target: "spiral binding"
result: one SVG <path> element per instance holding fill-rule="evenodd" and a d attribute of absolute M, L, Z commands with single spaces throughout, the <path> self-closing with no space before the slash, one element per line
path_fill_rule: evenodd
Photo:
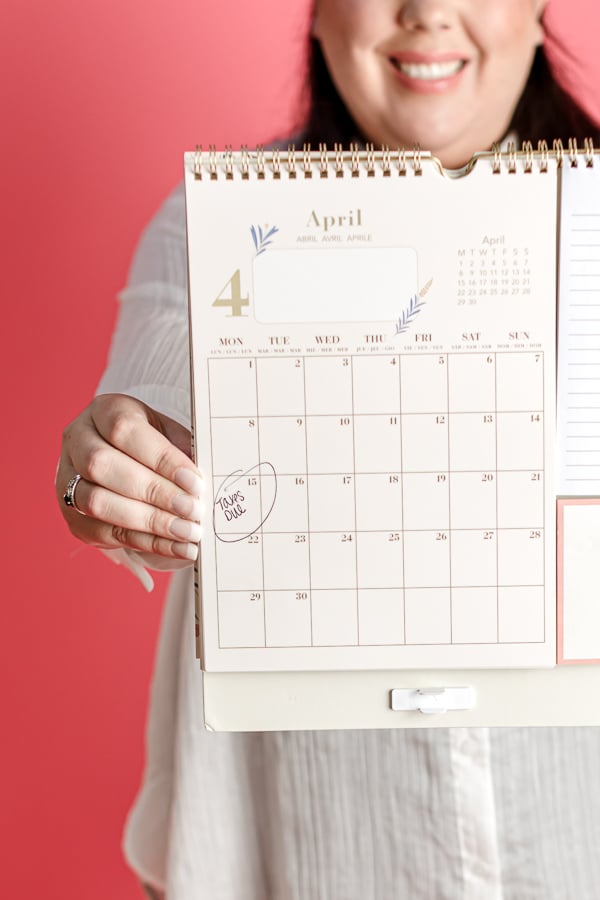
<path fill-rule="evenodd" d="M 431 164 L 443 173 L 442 165 L 434 156 L 424 153 L 418 145 L 409 150 L 402 147 L 393 150 L 386 146 L 376 149 L 372 143 L 361 146 L 353 142 L 346 151 L 341 144 L 335 143 L 331 151 L 325 143 L 320 143 L 317 151 L 313 151 L 309 143 L 299 148 L 290 144 L 286 149 L 278 148 L 267 150 L 261 146 L 252 151 L 245 145 L 237 152 L 229 145 L 219 152 L 213 144 L 205 153 L 199 145 L 192 155 L 192 171 L 196 180 L 224 178 L 229 181 L 241 178 L 244 182 L 251 179 L 266 180 L 327 178 L 360 177 L 372 178 L 378 173 L 384 177 L 419 177 L 427 164 Z M 547 173 L 552 159 L 558 168 L 565 166 L 576 167 L 581 164 L 588 168 L 600 163 L 599 150 L 595 149 L 591 138 L 585 138 L 583 149 L 579 149 L 576 138 L 570 138 L 566 149 L 560 139 L 554 140 L 551 151 L 546 141 L 539 141 L 536 150 L 530 141 L 525 141 L 519 151 L 514 141 L 510 141 L 503 150 L 497 143 L 490 152 L 476 154 L 464 169 L 466 175 L 479 160 L 490 160 L 493 174 L 522 172 L 530 174 L 536 171 Z"/>

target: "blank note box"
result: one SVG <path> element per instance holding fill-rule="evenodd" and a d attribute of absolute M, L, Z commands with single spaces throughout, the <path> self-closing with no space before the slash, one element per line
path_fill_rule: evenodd
<path fill-rule="evenodd" d="M 286 534 L 263 534 L 263 542 L 264 586 L 266 590 L 284 590 L 303 589 L 307 587 L 310 581 L 310 575 L 308 545 L 308 536 L 304 534 L 284 533 Z"/>
<path fill-rule="evenodd" d="M 308 472 L 317 473 L 338 473 L 349 474 L 354 472 L 353 430 L 351 417 L 343 416 L 308 416 L 307 421 L 307 466 Z"/>
<path fill-rule="evenodd" d="M 350 357 L 317 357 L 305 359 L 305 393 L 306 411 L 307 415 L 331 414 L 348 415 L 352 413 L 352 371 Z"/>
<path fill-rule="evenodd" d="M 351 533 L 343 533 L 317 534 L 311 533 L 310 538 L 310 555 L 311 583 L 313 588 L 351 588 L 356 587 L 356 543 L 355 535 Z"/>
<path fill-rule="evenodd" d="M 402 536 L 401 532 L 374 532 L 357 534 L 357 568 L 358 584 L 360 588 L 397 588 L 403 585 L 403 569 Z"/>
<path fill-rule="evenodd" d="M 356 591 L 350 590 L 312 590 L 312 599 L 313 645 L 318 646 L 337 646 L 358 645 L 358 616 Z"/>
<path fill-rule="evenodd" d="M 378 413 L 391 415 L 400 413 L 400 365 L 398 356 L 373 355 L 375 356 L 355 356 L 352 361 L 353 375 L 353 387 L 354 409 L 356 414 L 365 413 Z"/>
<path fill-rule="evenodd" d="M 449 589 L 405 590 L 405 640 L 407 644 L 447 644 L 451 642 L 451 605 Z"/>
<path fill-rule="evenodd" d="M 498 583 L 502 585 L 540 585 L 544 583 L 544 548 L 543 531 L 539 529 L 499 529 L 498 534 Z"/>
<path fill-rule="evenodd" d="M 544 488 L 543 473 L 539 471 L 525 471 L 523 472 L 499 472 L 497 476 L 498 482 L 498 528 L 528 528 L 538 529 L 544 526 Z"/>
<path fill-rule="evenodd" d="M 271 512 L 264 521 L 262 527 L 263 533 L 270 532 L 304 532 L 308 531 L 307 491 L 306 476 L 279 476 L 276 480 L 276 495 Z M 271 484 L 275 476 L 263 476 L 261 478 L 261 486 L 267 497 L 272 497 Z"/>
<path fill-rule="evenodd" d="M 402 477 L 398 474 L 380 474 L 368 475 L 360 474 L 355 477 L 356 515 L 356 524 L 357 530 L 385 530 L 394 531 L 402 528 Z"/>
<path fill-rule="evenodd" d="M 450 558 L 448 532 L 420 531 L 412 532 L 404 531 L 404 556 L 405 566 L 404 571 L 405 585 L 412 587 L 429 587 L 446 586 L 450 584 Z"/>
<path fill-rule="evenodd" d="M 446 472 L 449 466 L 448 445 L 448 414 L 402 415 L 402 462 L 404 471 L 429 472 Z"/>
<path fill-rule="evenodd" d="M 446 473 L 441 476 L 433 473 L 406 473 L 403 477 L 403 505 L 404 525 L 405 529 L 447 529 L 449 525 L 449 477 Z"/>
<path fill-rule="evenodd" d="M 258 430 L 256 426 L 256 419 L 239 418 L 225 419 L 211 420 L 211 439 L 214 474 L 226 476 L 236 471 L 245 471 L 259 462 L 258 451 Z"/>
<path fill-rule="evenodd" d="M 238 541 L 230 542 L 216 541 L 217 579 L 217 585 L 220 590 L 244 590 L 253 591 L 262 590 L 263 583 L 262 560 L 262 540 L 260 536 L 254 535 L 251 540 L 247 538 Z"/>
<path fill-rule="evenodd" d="M 257 370 L 258 412 L 260 416 L 273 415 L 304 416 L 305 409 L 304 394 L 304 365 L 302 359 L 290 357 L 264 358 L 256 360 Z"/>
<path fill-rule="evenodd" d="M 361 645 L 398 645 L 404 643 L 404 606 L 403 591 L 386 589 L 372 590 L 360 589 L 358 593 L 359 615 L 359 640 Z"/>
<path fill-rule="evenodd" d="M 470 587 L 472 588 L 454 588 L 452 592 L 452 643 L 496 643 L 498 638 L 498 611 L 497 588 Z"/>
<path fill-rule="evenodd" d="M 221 359 L 210 360 L 208 365 L 210 396 L 210 416 L 256 416 L 257 412 L 256 372 L 254 360 L 242 359 Z"/>
<path fill-rule="evenodd" d="M 403 413 L 426 412 L 447 412 L 448 404 L 448 389 L 446 356 L 433 354 L 403 356 L 401 360 L 401 400 Z"/>
<path fill-rule="evenodd" d="M 450 460 L 449 469 L 454 470 L 473 471 L 477 470 L 481 471 L 492 470 L 496 469 L 496 433 L 495 416 L 491 414 L 473 413 L 451 414 L 449 421 L 449 442 Z"/>
<path fill-rule="evenodd" d="M 262 593 L 256 592 L 254 596 L 248 591 L 242 592 L 218 592 L 219 643 L 221 647 L 265 647 L 264 610 Z"/>
<path fill-rule="evenodd" d="M 505 643 L 540 642 L 544 641 L 544 587 L 503 587 L 498 589 L 499 629 L 499 641 Z"/>
<path fill-rule="evenodd" d="M 497 584 L 497 551 L 496 532 L 491 530 L 454 530 L 451 536 L 451 562 L 452 582 L 453 586 L 488 586 Z"/>
<path fill-rule="evenodd" d="M 483 477 L 492 473 L 472 472 L 466 472 L 456 473 L 452 472 L 450 478 L 451 528 L 456 529 L 467 528 L 492 529 L 496 528 L 496 508 L 497 486 L 495 472 L 492 479 Z"/>
<path fill-rule="evenodd" d="M 528 469 L 532 471 L 540 470 L 544 465 L 543 422 L 543 416 L 534 412 L 527 413 L 499 413 L 497 417 L 497 469 Z"/>
<path fill-rule="evenodd" d="M 311 646 L 311 610 L 310 593 L 307 589 L 297 591 L 265 591 L 266 617 L 266 646 Z"/>
<path fill-rule="evenodd" d="M 258 322 L 316 323 L 377 321 L 386 323 L 386 328 L 398 318 L 400 299 L 408 300 L 417 290 L 417 253 L 413 247 L 390 247 L 327 245 L 323 247 L 280 248 L 276 242 L 268 251 L 255 256 L 253 261 L 254 311 Z M 294 204 L 288 215 L 294 216 Z M 330 252 L 322 252 L 328 246 Z"/>
<path fill-rule="evenodd" d="M 354 423 L 355 471 L 367 473 L 372 472 L 395 472 L 401 467 L 401 443 L 400 416 L 374 415 L 355 415 Z"/>
<path fill-rule="evenodd" d="M 354 476 L 345 476 L 338 474 L 330 475 L 308 475 L 308 506 L 311 531 L 355 531 L 355 509 Z"/>
<path fill-rule="evenodd" d="M 500 411 L 539 410 L 543 409 L 543 357 L 541 353 L 525 352 L 523 353 L 498 353 L 496 357 L 496 389 L 497 397 L 496 408 Z"/>
<path fill-rule="evenodd" d="M 270 463 L 277 474 L 305 474 L 307 466 L 306 453 L 306 421 L 303 416 L 282 417 L 261 417 L 258 421 L 259 447 L 261 461 Z"/>
<path fill-rule="evenodd" d="M 493 413 L 495 409 L 495 356 L 486 354 L 450 354 L 448 358 L 449 372 L 449 407 L 451 412 L 470 412 Z"/>

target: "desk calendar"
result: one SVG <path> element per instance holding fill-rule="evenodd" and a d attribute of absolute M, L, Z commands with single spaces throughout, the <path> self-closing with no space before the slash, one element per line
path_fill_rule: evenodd
<path fill-rule="evenodd" d="M 427 154 L 276 153 L 188 154 L 186 175 L 196 456 L 207 477 L 211 512 L 201 547 L 199 610 L 202 666 L 208 672 L 243 672 L 458 668 L 550 667 L 556 662 L 556 567 L 555 468 L 557 160 L 528 155 L 481 155 L 465 177 L 451 177 Z"/>

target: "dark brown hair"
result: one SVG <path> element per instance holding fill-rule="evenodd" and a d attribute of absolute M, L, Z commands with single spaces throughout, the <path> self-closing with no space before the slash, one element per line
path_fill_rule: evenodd
<path fill-rule="evenodd" d="M 536 147 L 538 141 L 544 139 L 552 146 L 553 139 L 561 139 L 566 146 L 569 138 L 575 138 L 579 146 L 583 146 L 584 139 L 591 136 L 596 146 L 600 141 L 600 130 L 576 102 L 556 81 L 543 48 L 539 46 L 536 51 L 528 79 L 511 121 L 508 131 L 514 131 L 521 141 L 530 140 Z M 303 140 L 315 147 L 322 142 L 332 146 L 336 142 L 346 146 L 352 141 L 364 141 L 364 137 L 352 119 L 331 79 L 319 42 L 314 38 L 310 38 L 306 87 L 307 91 L 307 114 L 304 127 L 301 132 Z"/>

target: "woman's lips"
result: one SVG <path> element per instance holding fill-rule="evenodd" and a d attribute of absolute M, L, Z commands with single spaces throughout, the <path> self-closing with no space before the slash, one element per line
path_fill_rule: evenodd
<path fill-rule="evenodd" d="M 438 93 L 454 88 L 469 61 L 454 54 L 448 54 L 432 56 L 408 52 L 389 56 L 389 61 L 396 77 L 405 86 L 418 93 Z"/>

